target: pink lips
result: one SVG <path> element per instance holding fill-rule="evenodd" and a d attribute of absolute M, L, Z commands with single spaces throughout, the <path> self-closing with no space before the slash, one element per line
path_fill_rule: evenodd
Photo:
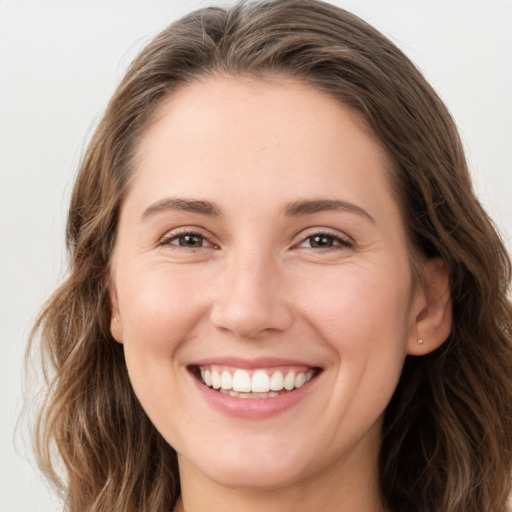
<path fill-rule="evenodd" d="M 276 358 L 267 358 L 269 357 L 262 358 L 248 359 L 228 357 L 215 357 L 213 358 L 206 358 L 199 361 L 195 362 L 190 366 L 206 366 L 210 365 L 229 366 L 249 370 L 271 368 L 282 366 L 288 366 L 311 367 L 309 363 L 295 360 Z"/>
<path fill-rule="evenodd" d="M 290 408 L 305 398 L 315 384 L 319 373 L 318 369 L 304 362 L 274 358 L 241 359 L 237 358 L 217 358 L 199 360 L 188 367 L 194 385 L 204 400 L 212 407 L 223 414 L 246 419 L 262 419 L 271 417 Z M 310 381 L 298 388 L 291 391 L 285 391 L 276 396 L 265 398 L 241 398 L 222 393 L 208 386 L 197 377 L 197 367 L 220 366 L 243 369 L 251 373 L 257 370 L 266 370 L 270 372 L 278 370 L 284 371 L 299 368 L 317 369 L 316 374 Z"/>

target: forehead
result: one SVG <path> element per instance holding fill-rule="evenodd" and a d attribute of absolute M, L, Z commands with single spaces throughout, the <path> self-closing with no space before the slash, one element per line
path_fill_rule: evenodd
<path fill-rule="evenodd" d="M 309 85 L 300 81 L 281 77 L 264 80 L 249 78 L 215 77 L 183 86 L 167 98 L 158 109 L 139 142 L 136 152 L 132 189 L 142 195 L 163 194 L 184 196 L 202 194 L 206 195 L 235 190 L 239 197 L 253 198 L 279 190 L 284 200 L 294 200 L 297 196 L 326 195 L 343 193 L 345 199 L 360 188 L 376 196 L 391 192 L 388 184 L 389 166 L 387 154 L 358 113 Z"/>

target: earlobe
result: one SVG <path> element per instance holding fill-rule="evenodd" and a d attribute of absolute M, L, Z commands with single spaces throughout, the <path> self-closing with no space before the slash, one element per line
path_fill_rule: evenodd
<path fill-rule="evenodd" d="M 112 335 L 115 340 L 120 343 L 123 343 L 123 332 L 121 319 L 119 310 L 119 306 L 117 296 L 117 292 L 113 283 L 111 282 L 108 287 L 109 291 L 110 305 L 111 312 L 110 329 Z"/>
<path fill-rule="evenodd" d="M 442 258 L 432 258 L 425 263 L 424 274 L 425 278 L 419 293 L 421 297 L 414 315 L 415 331 L 411 333 L 407 349 L 408 354 L 417 356 L 424 355 L 438 348 L 449 336 L 452 324 L 452 313 L 449 278 L 449 271 Z"/>

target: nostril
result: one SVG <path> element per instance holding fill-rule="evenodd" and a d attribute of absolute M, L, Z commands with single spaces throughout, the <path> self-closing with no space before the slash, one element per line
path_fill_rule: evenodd
<path fill-rule="evenodd" d="M 264 337 L 268 335 L 286 331 L 293 324 L 293 316 L 291 310 L 287 304 L 276 301 L 266 304 L 261 301 L 256 302 L 247 303 L 246 299 L 237 302 L 233 299 L 232 303 L 222 305 L 218 304 L 212 309 L 210 320 L 215 327 L 225 333 L 230 333 L 238 338 L 253 339 Z"/>

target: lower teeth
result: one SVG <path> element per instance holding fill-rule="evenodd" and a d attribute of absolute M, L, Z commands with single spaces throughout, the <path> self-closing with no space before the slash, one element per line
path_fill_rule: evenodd
<path fill-rule="evenodd" d="M 221 388 L 217 390 L 221 393 L 234 397 L 247 399 L 270 398 L 279 396 L 280 393 L 274 392 L 261 393 L 251 392 L 238 392 L 231 390 L 225 390 Z"/>

